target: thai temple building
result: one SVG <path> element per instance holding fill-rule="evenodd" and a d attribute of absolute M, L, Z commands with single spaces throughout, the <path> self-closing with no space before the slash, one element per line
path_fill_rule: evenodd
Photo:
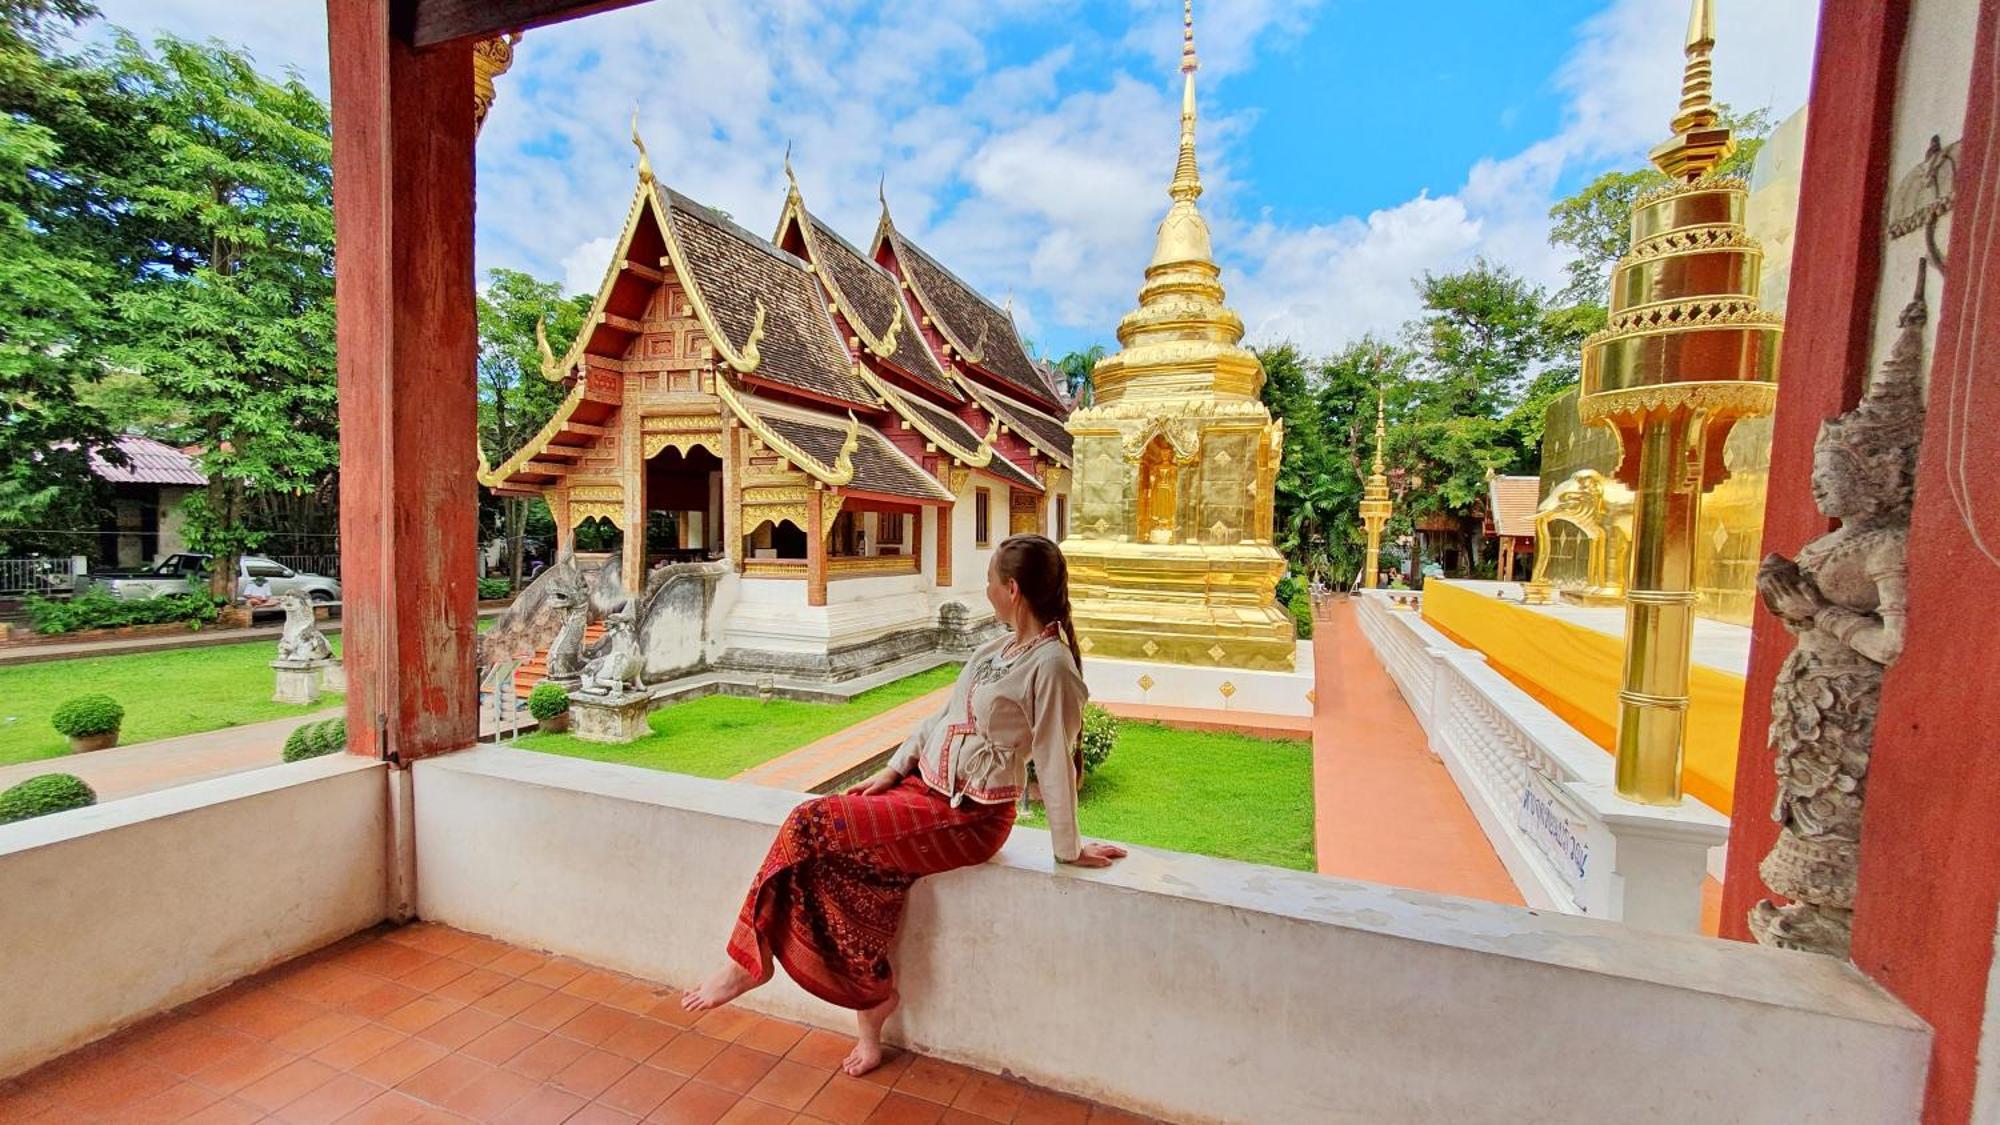
<path fill-rule="evenodd" d="M 1122 349 L 1099 362 L 1093 374 L 1095 402 L 1068 419 L 1076 450 L 1076 517 L 1063 547 L 1070 563 L 1074 612 L 1095 692 L 1121 698 L 1136 684 L 1144 697 L 1158 684 L 1184 705 L 1226 706 L 1255 678 L 1241 677 L 1198 684 L 1179 668 L 1279 673 L 1281 683 L 1300 671 L 1294 625 L 1272 595 L 1286 562 L 1272 544 L 1275 486 L 1284 433 L 1258 397 L 1264 377 L 1257 357 L 1241 344 L 1244 323 L 1226 304 L 1207 225 L 1195 203 L 1203 191 L 1196 156 L 1195 54 L 1191 10 L 1184 10 L 1181 112 L 1177 161 L 1138 304 L 1116 329 Z M 1310 714 L 1310 675 L 1292 692 L 1260 698 L 1252 709 Z M 1162 672 L 1109 666 L 1108 661 L 1175 666 Z"/>
<path fill-rule="evenodd" d="M 838 680 L 975 636 L 991 614 L 982 594 L 989 551 L 1012 532 L 1039 532 L 1059 539 L 1067 529 L 1071 449 L 1064 403 L 1047 370 L 1028 355 L 1010 316 L 897 229 L 886 204 L 865 252 L 812 214 L 792 174 L 774 237 L 767 241 L 658 181 L 636 133 L 639 179 L 607 273 L 581 332 L 560 357 L 545 345 L 544 376 L 570 390 L 546 428 L 495 466 L 481 465 L 480 482 L 498 494 L 546 499 L 566 554 L 580 525 L 598 519 L 618 530 L 623 589 L 650 595 L 669 577 L 701 577 L 701 600 L 679 599 L 668 628 L 697 627 L 702 643 L 648 659 L 655 676 L 720 665 Z"/>

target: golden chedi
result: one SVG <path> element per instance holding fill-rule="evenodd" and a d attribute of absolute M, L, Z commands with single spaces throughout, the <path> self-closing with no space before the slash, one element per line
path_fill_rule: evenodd
<path fill-rule="evenodd" d="M 1122 350 L 1102 360 L 1094 370 L 1095 403 L 1068 419 L 1075 450 L 1074 513 L 1063 548 L 1069 562 L 1074 618 L 1084 647 L 1091 656 L 1256 670 L 1291 671 L 1296 627 L 1274 602 L 1274 587 L 1286 564 L 1271 544 L 1275 485 L 1283 431 L 1261 402 L 1262 367 L 1242 344 L 1241 317 L 1226 307 L 1206 224 L 1195 205 L 1202 191 L 1195 154 L 1194 55 L 1191 4 L 1184 14 L 1183 93 L 1178 161 L 1169 191 L 1172 202 L 1161 224 L 1137 306 L 1117 328 Z"/>
<path fill-rule="evenodd" d="M 1608 326 L 1584 344 L 1579 418 L 1615 430 L 1621 449 L 1616 478 L 1632 490 L 1632 539 L 1625 583 L 1626 649 L 1616 745 L 1618 794 L 1645 803 L 1674 804 L 1680 799 L 1693 620 L 1699 595 L 1696 583 L 1697 538 L 1703 495 L 1725 478 L 1724 443 L 1738 420 L 1772 411 L 1781 320 L 1757 303 L 1762 251 L 1745 229 L 1745 181 L 1713 174 L 1735 145 L 1712 102 L 1710 56 L 1714 43 L 1711 0 L 1693 0 L 1681 106 L 1671 125 L 1675 135 L 1652 152 L 1655 165 L 1675 182 L 1634 202 L 1631 247 L 1613 272 Z"/>
<path fill-rule="evenodd" d="M 1371 474 L 1365 479 L 1363 497 L 1358 506 L 1366 535 L 1366 547 L 1363 572 L 1363 587 L 1372 589 L 1378 586 L 1381 536 L 1393 509 L 1384 462 L 1384 450 L 1386 443 L 1385 402 L 1378 391 L 1378 415 L 1375 433 L 1375 448 Z"/>

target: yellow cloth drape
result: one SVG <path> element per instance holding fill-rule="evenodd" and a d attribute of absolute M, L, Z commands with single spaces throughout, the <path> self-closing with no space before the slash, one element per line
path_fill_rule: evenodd
<path fill-rule="evenodd" d="M 1458 643 L 1483 653 L 1491 666 L 1606 751 L 1614 749 L 1624 639 L 1448 582 L 1427 581 L 1422 602 L 1423 619 Z M 1683 790 L 1725 814 L 1731 813 L 1744 688 L 1743 677 L 1696 664 L 1691 671 L 1683 772 Z"/>

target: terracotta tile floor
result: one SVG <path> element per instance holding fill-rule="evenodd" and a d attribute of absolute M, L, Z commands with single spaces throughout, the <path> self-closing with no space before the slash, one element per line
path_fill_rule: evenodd
<path fill-rule="evenodd" d="M 1445 766 L 1431 756 L 1426 736 L 1361 629 L 1353 600 L 1334 600 L 1317 615 L 1314 639 L 1316 710 L 1313 729 L 1316 848 L 1319 872 L 1514 905 L 1523 900 Z"/>
<path fill-rule="evenodd" d="M 858 1080 L 836 1072 L 852 1041 L 847 1037 L 730 1008 L 696 1018 L 680 1010 L 677 989 L 431 924 L 360 934 L 93 1044 L 0 1086 L 0 1122 L 383 1122 L 667 1122 L 1126 1123 L 1145 1119 L 927 1057 L 898 1051 L 878 1071 Z"/>

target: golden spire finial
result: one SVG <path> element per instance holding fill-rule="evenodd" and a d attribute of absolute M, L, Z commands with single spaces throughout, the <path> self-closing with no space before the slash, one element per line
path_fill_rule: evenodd
<path fill-rule="evenodd" d="M 1194 81 L 1194 74 L 1198 67 L 1193 35 L 1192 0 L 1184 0 L 1184 21 L 1182 57 L 1180 67 L 1184 83 L 1180 125 L 1179 152 L 1174 177 L 1169 190 L 1170 197 L 1178 201 L 1193 202 L 1202 192 L 1195 152 L 1195 137 L 1197 118 Z"/>
<path fill-rule="evenodd" d="M 1729 128 L 1722 126 L 1713 98 L 1713 76 L 1712 53 L 1715 45 L 1713 0 L 1692 0 L 1686 40 L 1682 94 L 1677 113 L 1669 125 L 1675 135 L 1652 151 L 1652 160 L 1662 172 L 1676 179 L 1694 181 L 1708 174 L 1734 151 L 1735 144 Z"/>
<path fill-rule="evenodd" d="M 1385 398 L 1383 393 L 1378 387 L 1378 415 L 1375 433 L 1375 448 L 1372 468 L 1374 476 L 1383 476 L 1385 469 L 1383 451 L 1386 441 L 1385 408 Z"/>
<path fill-rule="evenodd" d="M 635 103 L 631 121 L 631 139 L 638 152 L 638 173 L 640 181 L 648 186 L 655 182 L 654 174 L 645 145 L 639 131 L 639 109 Z"/>
<path fill-rule="evenodd" d="M 793 197 L 798 197 L 800 192 L 790 160 L 790 156 L 792 148 L 792 142 L 788 139 L 783 158 L 783 171 L 788 183 L 788 194 Z"/>

